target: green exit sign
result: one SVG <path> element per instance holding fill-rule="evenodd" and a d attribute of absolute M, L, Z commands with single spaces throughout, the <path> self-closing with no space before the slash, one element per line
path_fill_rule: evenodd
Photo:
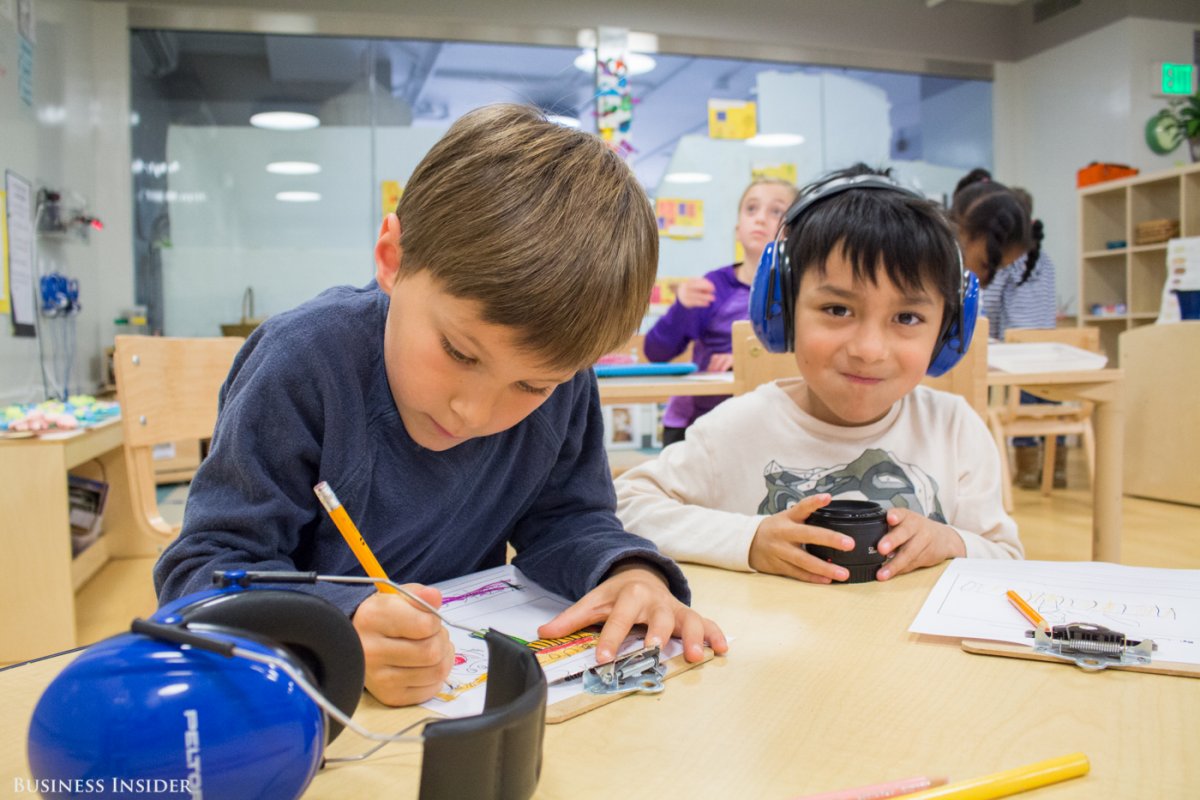
<path fill-rule="evenodd" d="M 1156 71 L 1157 83 L 1155 93 L 1160 96 L 1189 96 L 1196 92 L 1196 68 L 1194 64 L 1188 64 L 1160 62 Z"/>

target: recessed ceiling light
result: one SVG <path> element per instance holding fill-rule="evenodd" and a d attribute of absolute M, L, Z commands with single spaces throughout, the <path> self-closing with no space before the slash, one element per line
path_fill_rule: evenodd
<path fill-rule="evenodd" d="M 714 179 L 711 174 L 699 172 L 678 172 L 665 175 L 663 180 L 668 182 L 697 184 L 710 182 Z"/>
<path fill-rule="evenodd" d="M 263 129 L 292 131 L 297 130 L 305 130 L 319 127 L 320 121 L 318 117 L 310 113 L 291 111 L 266 111 L 253 114 L 249 120 L 251 125 Z"/>
<path fill-rule="evenodd" d="M 311 191 L 280 191 L 275 196 L 276 200 L 284 202 L 315 202 L 321 199 L 320 193 Z"/>
<path fill-rule="evenodd" d="M 626 53 L 625 60 L 628 75 L 636 75 L 648 73 L 656 68 L 656 60 L 648 55 L 641 53 Z M 596 67 L 596 56 L 595 51 L 589 49 L 582 52 L 575 58 L 573 63 L 577 69 L 587 72 L 594 72 Z"/>
<path fill-rule="evenodd" d="M 567 127 L 576 129 L 580 128 L 581 124 L 580 120 L 576 117 L 553 114 L 548 114 L 546 118 L 549 121 Z"/>
<path fill-rule="evenodd" d="M 316 174 L 321 172 L 321 165 L 312 162 L 298 161 L 281 161 L 268 163 L 265 168 L 269 173 L 285 175 L 307 175 Z"/>
<path fill-rule="evenodd" d="M 746 140 L 747 145 L 758 147 L 774 147 L 793 146 L 802 144 L 805 140 L 803 136 L 799 134 L 787 133 L 760 133 Z"/>

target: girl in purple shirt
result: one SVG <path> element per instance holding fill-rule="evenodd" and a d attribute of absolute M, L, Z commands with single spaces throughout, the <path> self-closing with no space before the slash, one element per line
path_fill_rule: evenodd
<path fill-rule="evenodd" d="M 693 343 L 693 360 L 701 371 L 721 372 L 733 369 L 731 327 L 734 321 L 747 318 L 749 291 L 764 248 L 775 236 L 784 213 L 798 194 L 793 184 L 777 178 L 760 178 L 750 183 L 740 199 L 735 235 L 745 253 L 744 261 L 711 271 L 703 277 L 687 280 L 678 286 L 676 302 L 645 336 L 644 353 L 654 362 L 670 361 Z M 664 415 L 663 445 L 684 439 L 686 427 L 724 400 L 728 396 L 671 397 Z"/>

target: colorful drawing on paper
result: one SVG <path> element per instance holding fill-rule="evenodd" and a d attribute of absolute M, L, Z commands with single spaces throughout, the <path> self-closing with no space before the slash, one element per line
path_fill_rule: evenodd
<path fill-rule="evenodd" d="M 534 651 L 550 680 L 580 673 L 595 663 L 592 653 L 598 641 L 599 627 L 590 627 L 563 637 L 548 639 L 538 637 L 537 629 L 571 605 L 569 601 L 545 590 L 530 581 L 510 564 L 435 585 L 443 594 L 443 613 L 449 619 L 477 632 L 472 634 L 453 628 L 448 631 L 455 649 L 455 660 L 445 688 L 423 706 L 446 716 L 458 717 L 481 713 L 487 676 L 487 650 L 480 633 L 490 628 L 521 642 Z M 582 681 L 574 680 L 551 684 L 548 693 L 548 704 L 582 693 Z M 642 641 L 636 636 L 629 636 L 620 649 L 621 654 L 639 648 Z M 682 645 L 673 639 L 664 650 L 664 659 L 682 653 Z"/>

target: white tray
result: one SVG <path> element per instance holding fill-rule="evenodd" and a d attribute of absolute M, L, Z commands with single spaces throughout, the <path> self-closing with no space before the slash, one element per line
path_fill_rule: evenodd
<path fill-rule="evenodd" d="M 989 343 L 987 358 L 989 368 L 1007 372 L 1058 372 L 1100 369 L 1107 364 L 1107 356 L 1056 342 L 1025 343 Z"/>

